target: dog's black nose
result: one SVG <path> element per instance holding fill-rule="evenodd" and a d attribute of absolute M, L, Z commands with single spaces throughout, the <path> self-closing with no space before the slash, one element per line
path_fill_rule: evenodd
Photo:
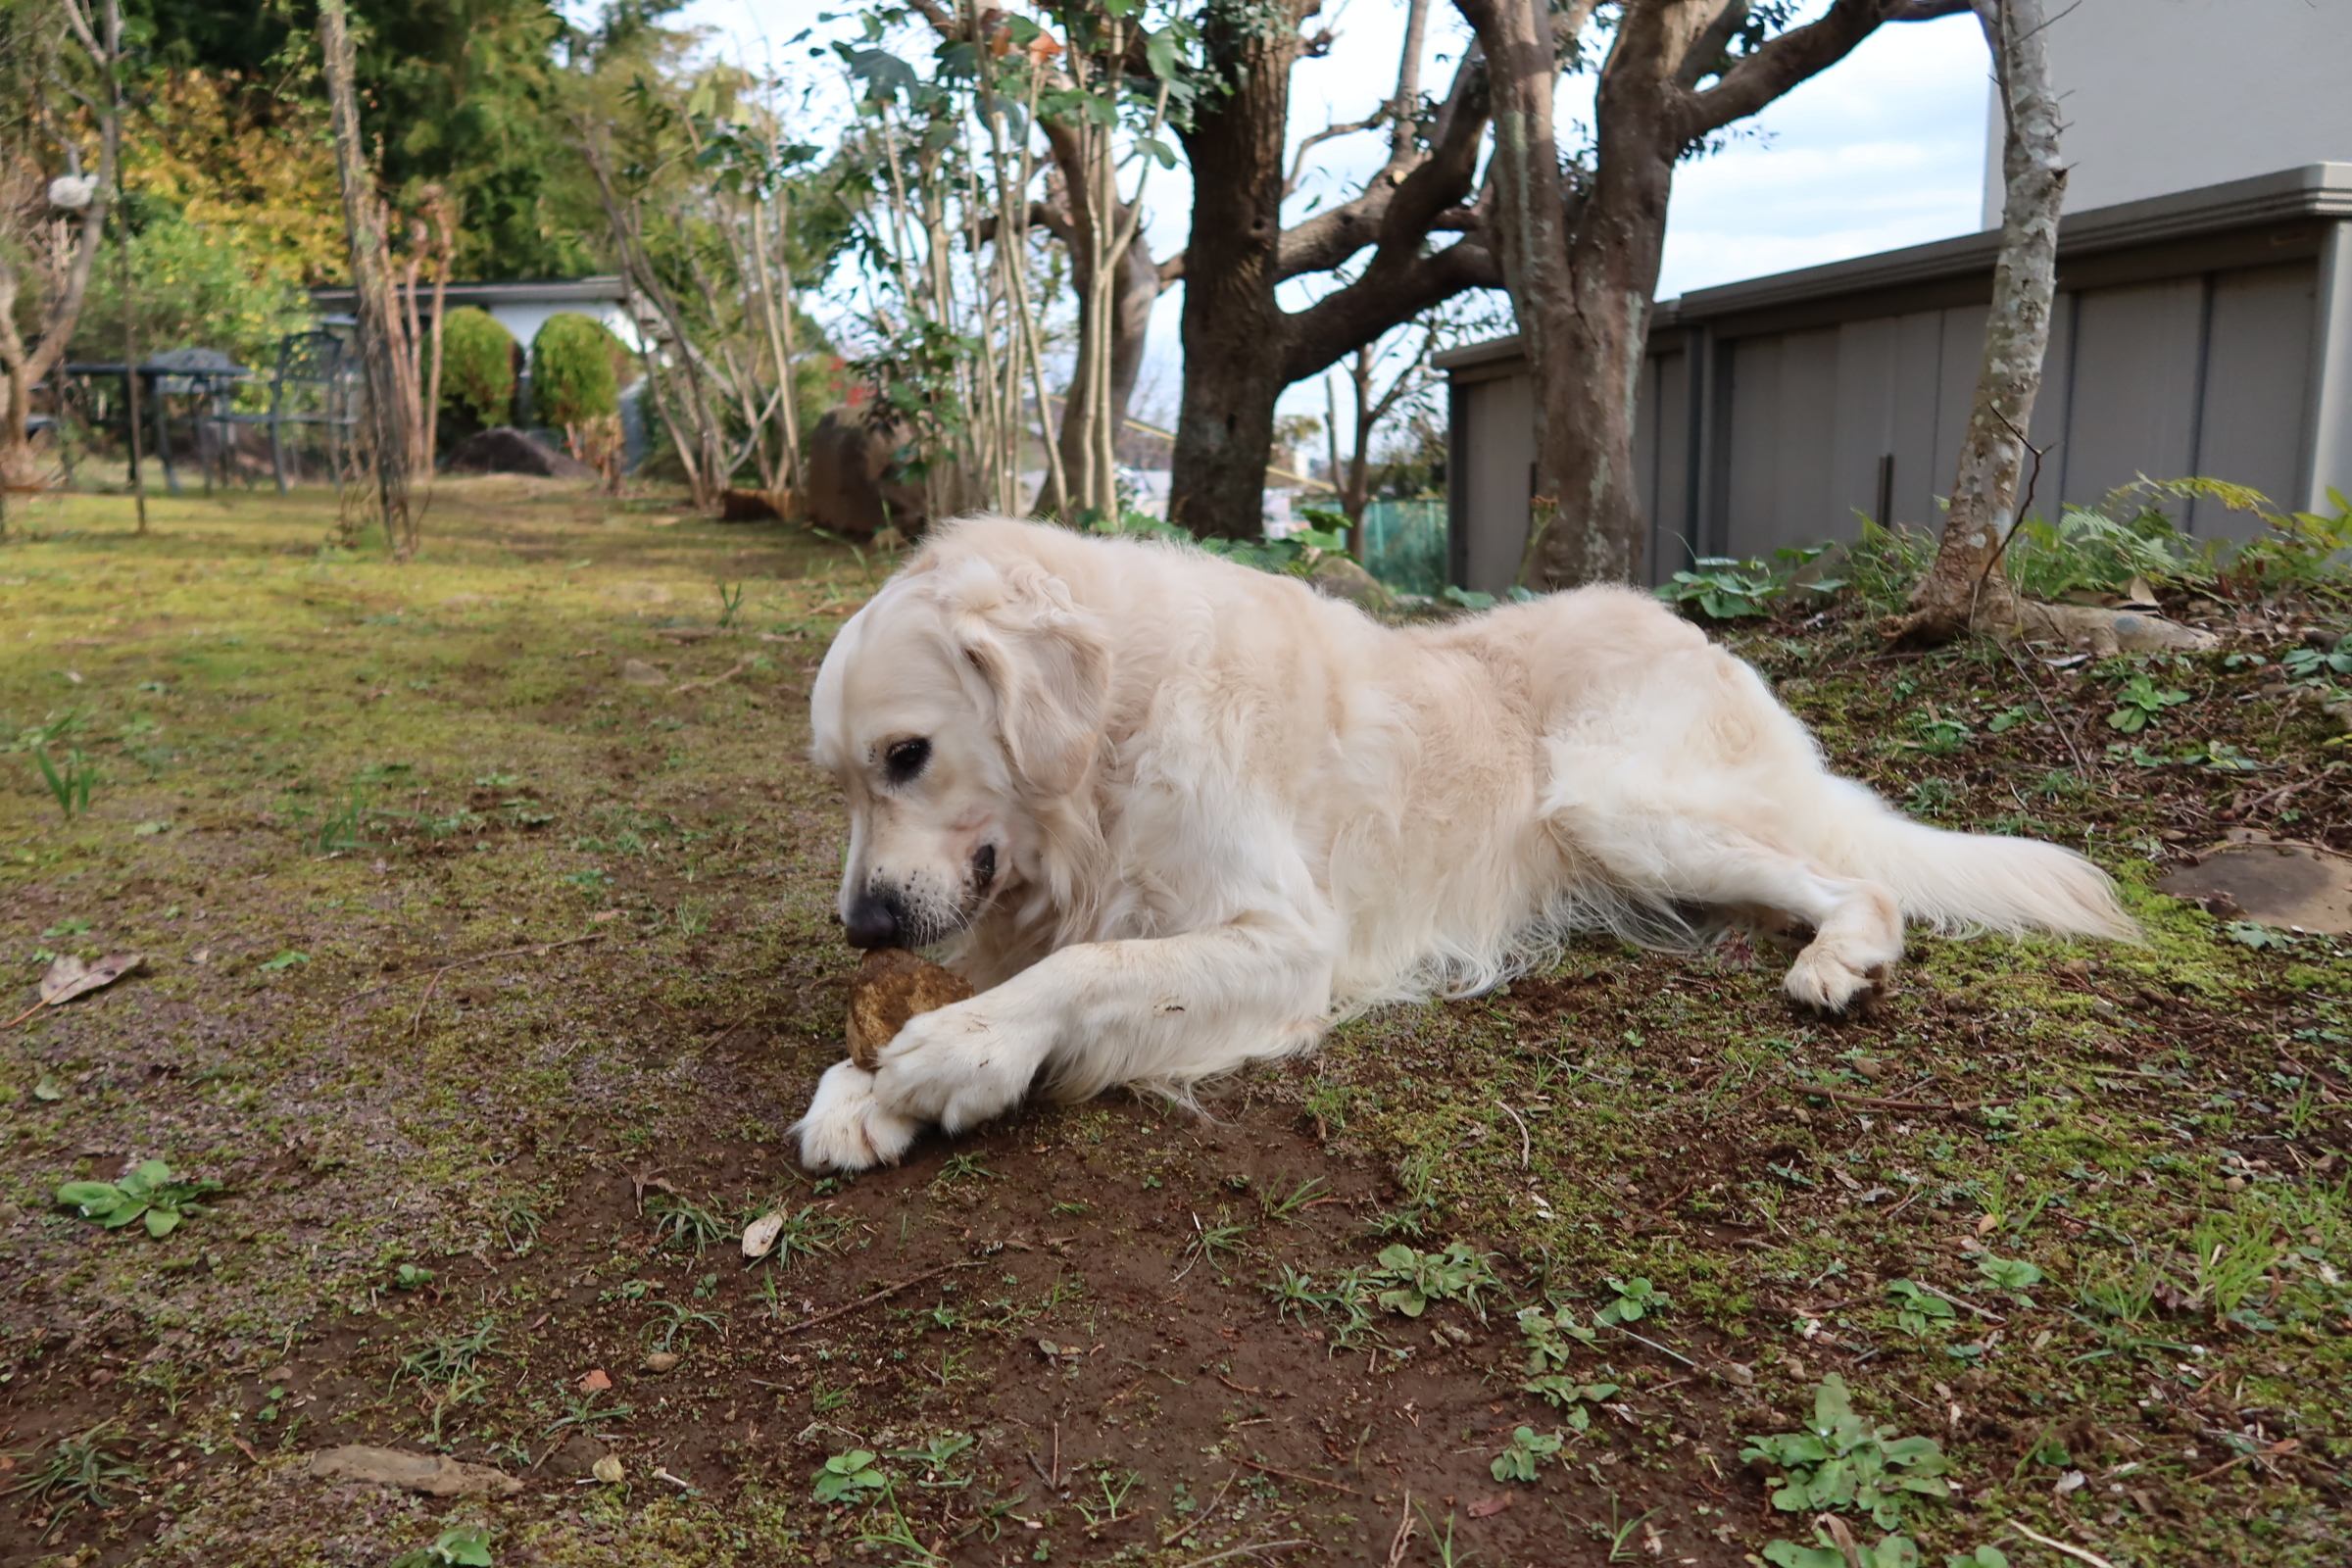
<path fill-rule="evenodd" d="M 885 900 L 870 893 L 861 893 L 852 901 L 845 921 L 848 939 L 853 948 L 867 949 L 896 946 L 899 942 L 900 924 L 896 911 Z"/>

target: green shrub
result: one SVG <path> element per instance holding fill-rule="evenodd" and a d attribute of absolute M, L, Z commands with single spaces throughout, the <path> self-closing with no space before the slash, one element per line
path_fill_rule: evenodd
<path fill-rule="evenodd" d="M 532 347 L 532 398 L 538 421 L 549 426 L 569 426 L 614 416 L 618 413 L 619 366 L 627 351 L 603 324 L 586 316 L 568 313 L 552 316 L 539 329 Z"/>
<path fill-rule="evenodd" d="M 2133 486 L 2111 493 L 2097 509 L 2063 507 L 2056 523 L 2028 515 L 2009 542 L 2004 564 L 2014 586 L 2029 599 L 2054 602 L 2073 592 L 2113 593 L 2125 591 L 2135 578 L 2157 585 L 2207 586 L 2213 578 L 2211 563 L 2165 513 L 2139 499 Z"/>
<path fill-rule="evenodd" d="M 485 427 L 505 423 L 510 416 L 515 386 L 517 342 L 506 327 L 484 311 L 468 306 L 450 311 L 443 324 L 440 413 L 465 416 Z"/>
<path fill-rule="evenodd" d="M 1769 613 L 1775 602 L 1792 590 L 1828 593 L 1844 586 L 1844 579 L 1825 577 L 1799 583 L 1797 576 L 1833 547 L 1820 545 L 1776 549 L 1774 565 L 1759 559 L 1700 558 L 1692 564 L 1696 569 L 1675 571 L 1671 580 L 1652 591 L 1660 598 L 1712 619 L 1731 619 Z"/>
<path fill-rule="evenodd" d="M 2193 476 L 2168 480 L 2139 479 L 2109 493 L 2096 508 L 2065 508 L 2055 525 L 2029 516 L 2009 544 L 2005 567 L 2028 598 L 2056 599 L 2069 592 L 2111 593 L 2123 591 L 2136 576 L 2152 586 L 2214 592 L 2243 601 L 2257 601 L 2287 593 L 2345 584 L 2340 553 L 2352 548 L 2352 502 L 2330 490 L 2334 514 L 2273 512 L 2268 497 L 2245 486 Z M 2160 508 L 2164 501 L 2203 500 L 2262 518 L 2265 531 L 2246 541 L 2192 540 Z"/>
<path fill-rule="evenodd" d="M 234 222 L 199 223 L 145 202 L 142 223 L 131 240 L 132 295 L 138 349 L 142 358 L 186 345 L 220 349 L 260 374 L 247 388 L 247 406 L 266 406 L 268 377 L 274 368 L 279 336 L 312 325 L 312 313 L 298 276 L 259 239 Z M 119 362 L 123 356 L 123 317 L 120 258 L 111 245 L 93 271 L 68 353 L 76 360 Z"/>
<path fill-rule="evenodd" d="M 1860 517 L 1860 537 L 1847 548 L 1840 568 L 1859 599 L 1883 613 L 1897 613 L 1905 608 L 1910 590 L 1936 557 L 1936 539 L 1927 531 L 1906 525 L 1884 528 L 1865 515 Z"/>

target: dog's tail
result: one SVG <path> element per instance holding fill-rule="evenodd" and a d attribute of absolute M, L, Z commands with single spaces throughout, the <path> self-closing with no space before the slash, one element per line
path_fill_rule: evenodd
<path fill-rule="evenodd" d="M 2042 930 L 2130 941 L 2141 940 L 2138 928 L 2118 902 L 2111 878 L 2088 858 L 2060 847 L 2031 840 L 1939 830 L 1901 816 L 1866 791 L 1850 785 L 1854 796 L 1839 801 L 1822 823 L 1819 852 L 1830 864 L 1848 875 L 1877 882 L 1894 892 L 1906 917 L 1947 932 Z"/>

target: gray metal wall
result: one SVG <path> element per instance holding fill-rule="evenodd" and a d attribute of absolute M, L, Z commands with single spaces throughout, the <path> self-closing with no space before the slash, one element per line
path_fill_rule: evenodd
<path fill-rule="evenodd" d="M 2055 303 L 2050 346 L 2030 437 L 2047 453 L 2034 507 L 2048 515 L 2059 503 L 2089 504 L 2142 473 L 2158 479 L 2197 474 L 2253 486 L 2285 505 L 2296 503 L 2305 469 L 2317 266 L 2301 262 L 2062 293 Z M 1934 527 L 1951 484 L 1978 375 L 1986 307 L 1964 305 L 1740 338 L 1721 344 L 1720 495 L 1706 513 L 1708 553 L 1755 557 L 1782 545 L 1855 536 L 1858 514 Z M 2198 537 L 2245 536 L 2260 520 L 2200 502 L 2183 520 Z"/>
<path fill-rule="evenodd" d="M 1952 480 L 1977 377 L 1986 307 L 1962 304 L 1713 340 L 1677 328 L 1661 333 L 1646 360 L 1639 396 L 1636 460 L 1652 535 L 1648 579 L 1662 580 L 1692 555 L 1768 556 L 1778 547 L 1856 537 L 1861 516 L 1934 528 Z M 2301 504 L 2302 475 L 2310 472 L 2319 265 L 2309 260 L 2061 293 L 2055 304 L 2050 347 L 2031 436 L 2047 453 L 2034 509 L 2050 516 L 2059 503 L 2089 504 L 2137 476 L 2202 475 L 2254 486 L 2284 506 Z M 1534 473 L 1532 386 L 1515 358 L 1454 377 L 1459 450 L 1457 581 L 1500 594 L 1516 574 Z M 2245 537 L 2260 520 L 2198 502 L 2182 519 L 2197 537 Z M 1694 407 L 1690 372 L 1693 351 L 1710 356 L 1710 389 Z"/>

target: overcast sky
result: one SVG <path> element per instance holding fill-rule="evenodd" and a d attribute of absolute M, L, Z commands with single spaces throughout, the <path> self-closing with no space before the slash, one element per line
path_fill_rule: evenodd
<path fill-rule="evenodd" d="M 1678 172 L 1665 247 L 1659 297 L 1972 231 L 1979 226 L 1988 106 L 1987 52 L 1973 19 L 1965 15 L 1933 23 L 1884 27 L 1839 65 L 1794 90 L 1748 123 L 1733 146 Z M 1404 8 L 1395 0 L 1331 0 L 1321 21 L 1337 34 L 1328 57 L 1302 63 L 1294 74 L 1294 139 L 1332 122 L 1359 119 L 1394 89 Z M 823 94 L 826 67 L 781 45 L 804 28 L 817 25 L 820 13 L 853 13 L 842 0 L 693 0 L 679 20 L 710 29 L 713 47 L 755 63 L 774 58 L 811 75 Z M 1385 146 L 1376 132 L 1326 143 L 1287 217 L 1294 219 L 1313 200 L 1342 198 L 1380 159 Z M 1179 295 L 1172 290 L 1155 313 L 1143 399 L 1151 413 L 1173 416 Z M 1165 256 L 1184 243 L 1189 183 L 1182 168 L 1153 174 L 1147 233 L 1154 256 Z M 1467 35 L 1449 5 L 1438 0 L 1434 7 L 1424 90 L 1442 92 Z M 1563 122 L 1584 124 L 1591 82 L 1571 80 L 1563 90 Z M 1301 386 L 1286 398 L 1285 409 L 1321 413 L 1320 389 Z"/>

